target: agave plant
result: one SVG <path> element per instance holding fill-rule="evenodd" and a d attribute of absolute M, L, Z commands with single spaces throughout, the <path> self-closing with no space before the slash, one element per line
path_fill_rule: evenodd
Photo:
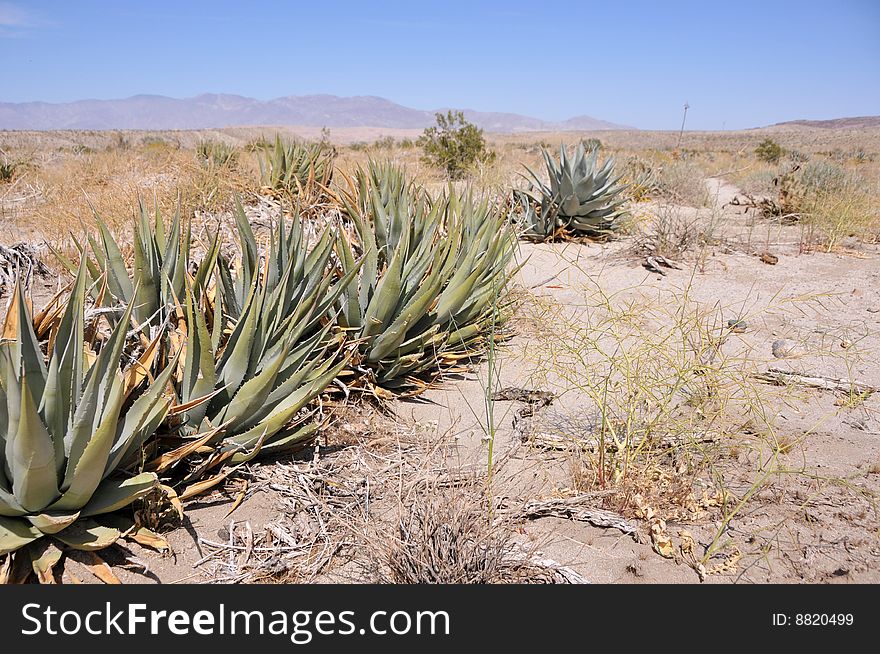
<path fill-rule="evenodd" d="M 229 167 L 234 166 L 238 158 L 238 151 L 232 146 L 222 141 L 205 140 L 198 143 L 196 151 L 197 158 L 203 166 L 212 166 L 218 168 Z"/>
<path fill-rule="evenodd" d="M 197 298 L 206 289 L 214 272 L 220 249 L 219 232 L 210 239 L 205 258 L 196 266 L 192 258 L 194 248 L 190 224 L 182 229 L 179 206 L 167 228 L 157 204 L 152 218 L 144 202 L 139 201 L 139 217 L 135 224 L 133 244 L 133 260 L 130 274 L 120 247 L 107 225 L 96 214 L 95 218 L 99 229 L 99 239 L 88 235 L 88 248 L 76 242 L 82 258 L 85 262 L 94 299 L 105 308 L 115 309 L 118 315 L 131 304 L 133 317 L 142 326 L 167 323 L 171 311 L 183 296 L 185 281 L 189 270 L 196 267 L 192 283 Z M 73 274 L 78 266 L 56 251 L 57 258 Z M 106 280 L 106 288 L 101 284 L 97 280 Z"/>
<path fill-rule="evenodd" d="M 320 426 L 302 410 L 328 386 L 348 361 L 341 353 L 342 335 L 330 333 L 334 323 L 326 319 L 341 292 L 346 288 L 359 269 L 357 263 L 342 279 L 334 279 L 326 268 L 335 238 L 327 230 L 310 251 L 299 219 L 293 221 L 288 232 L 281 217 L 270 239 L 269 250 L 261 264 L 255 237 L 242 211 L 236 215 L 242 247 L 242 261 L 234 278 L 228 261 L 220 257 L 220 287 L 216 295 L 219 306 L 235 311 L 228 330 L 219 325 L 222 312 L 214 308 L 215 323 L 211 332 L 193 293 L 187 290 L 185 355 L 181 360 L 177 386 L 180 407 L 212 393 L 210 402 L 183 413 L 183 424 L 198 438 L 211 433 L 205 444 L 219 444 L 217 461 L 241 462 L 258 453 L 278 453 L 306 443 Z"/>
<path fill-rule="evenodd" d="M 334 150 L 324 142 L 309 144 L 298 142 L 285 143 L 277 134 L 273 148 L 258 151 L 261 182 L 262 188 L 272 194 L 310 195 L 316 184 L 326 188 L 332 179 L 333 171 Z"/>
<path fill-rule="evenodd" d="M 84 264 L 80 269 L 67 306 L 50 339 L 48 361 L 41 352 L 20 284 L 7 315 L 0 347 L 0 554 L 11 553 L 47 535 L 74 549 L 95 550 L 108 546 L 136 526 L 109 515 L 153 490 L 159 482 L 152 472 L 133 476 L 122 473 L 167 415 L 171 400 L 165 393 L 172 370 L 169 366 L 140 396 L 135 395 L 143 378 L 134 366 L 121 372 L 126 332 L 130 324 L 131 306 L 125 312 L 96 355 L 87 356 L 84 338 L 84 307 L 87 275 Z"/>
<path fill-rule="evenodd" d="M 484 333 L 486 322 L 497 318 L 497 300 L 507 279 L 506 266 L 513 252 L 513 237 L 487 203 L 475 203 L 471 196 L 443 195 L 434 202 L 412 184 L 400 182 L 401 171 L 371 165 L 369 172 L 359 171 L 357 186 L 343 197 L 344 210 L 354 224 L 354 233 L 341 232 L 336 247 L 343 273 L 349 274 L 355 264 L 355 251 L 363 252 L 363 263 L 359 274 L 344 291 L 339 302 L 339 322 L 358 339 L 364 364 L 372 369 L 378 386 L 404 392 L 420 392 L 427 385 L 420 377 L 435 375 L 445 366 L 466 355 Z"/>
<path fill-rule="evenodd" d="M 560 146 L 560 154 L 558 163 L 546 149 L 542 150 L 550 183 L 544 182 L 540 176 L 527 167 L 530 186 L 525 192 L 531 199 L 533 204 L 521 216 L 524 227 L 524 237 L 534 240 L 548 240 L 564 234 L 577 236 L 603 234 L 613 230 L 622 213 L 619 208 L 627 199 L 621 195 L 626 186 L 619 183 L 621 176 L 614 173 L 614 158 L 609 157 L 602 166 L 598 165 L 598 148 L 593 148 L 588 152 L 581 142 L 570 157 L 564 146 Z"/>

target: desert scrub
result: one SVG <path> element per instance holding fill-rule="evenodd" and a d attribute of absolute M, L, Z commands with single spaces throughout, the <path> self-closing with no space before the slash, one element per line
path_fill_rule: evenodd
<path fill-rule="evenodd" d="M 238 157 L 238 152 L 234 147 L 226 143 L 219 141 L 206 140 L 200 142 L 197 146 L 196 152 L 199 162 L 205 166 L 211 166 L 220 168 L 233 166 L 237 163 Z"/>
<path fill-rule="evenodd" d="M 861 240 L 874 239 L 880 230 L 880 212 L 876 196 L 861 183 L 851 180 L 836 190 L 813 194 L 803 201 L 803 214 L 807 232 L 807 243 L 814 242 L 819 243 L 824 250 L 831 251 L 846 238 L 853 237 Z"/>
<path fill-rule="evenodd" d="M 14 179 L 18 167 L 18 163 L 7 160 L 4 155 L 0 161 L 0 183 L 9 183 Z"/>
<path fill-rule="evenodd" d="M 774 164 L 779 162 L 784 153 L 783 148 L 776 142 L 772 139 L 768 138 L 765 139 L 756 147 L 755 152 L 756 157 L 761 161 Z"/>
<path fill-rule="evenodd" d="M 274 147 L 257 151 L 260 171 L 261 190 L 269 195 L 308 198 L 313 198 L 321 194 L 323 189 L 327 188 L 332 180 L 336 150 L 326 142 L 305 143 L 297 141 L 285 142 L 281 139 L 280 135 L 276 135 Z"/>
<path fill-rule="evenodd" d="M 524 239 L 543 241 L 586 236 L 606 236 L 617 230 L 624 212 L 621 208 L 627 199 L 621 173 L 617 172 L 614 157 L 609 157 L 600 163 L 598 146 L 588 151 L 582 142 L 571 152 L 560 144 L 558 160 L 546 149 L 542 150 L 546 174 L 540 175 L 527 166 L 525 178 L 528 184 L 524 189 L 514 191 L 514 219 L 520 223 Z"/>
<path fill-rule="evenodd" d="M 796 390 L 766 386 L 753 376 L 760 363 L 752 354 L 749 342 L 728 326 L 733 315 L 737 324 L 754 323 L 765 313 L 788 307 L 805 311 L 812 298 L 774 298 L 750 310 L 743 303 L 738 306 L 706 305 L 695 299 L 689 286 L 648 296 L 634 288 L 610 294 L 589 285 L 576 307 L 542 299 L 524 307 L 535 324 L 553 325 L 552 330 L 538 331 L 538 343 L 531 343 L 524 356 L 534 368 L 527 385 L 557 394 L 561 408 L 549 407 L 534 422 L 524 440 L 533 446 L 565 452 L 570 461 L 571 482 L 575 492 L 612 491 L 606 507 L 630 516 L 695 521 L 718 519 L 725 526 L 777 473 L 794 472 L 784 458 L 794 452 L 803 434 L 786 435 L 780 413 L 800 396 Z M 755 468 L 745 473 L 748 481 L 734 489 L 724 480 L 730 447 L 750 453 Z M 707 559 L 722 545 L 723 526 L 705 553 Z"/>
<path fill-rule="evenodd" d="M 633 185 L 633 200 L 665 199 L 678 204 L 695 207 L 703 207 L 709 204 L 710 198 L 704 182 L 706 171 L 693 157 L 679 158 L 664 153 L 653 151 L 630 158 L 624 166 L 625 181 Z"/>
<path fill-rule="evenodd" d="M 416 144 L 423 149 L 423 160 L 427 163 L 443 170 L 450 179 L 461 179 L 469 174 L 477 164 L 491 162 L 496 155 L 488 149 L 482 130 L 466 120 L 463 113 L 450 110 L 447 114 L 437 113 L 435 116 L 437 125 L 425 129 Z"/>

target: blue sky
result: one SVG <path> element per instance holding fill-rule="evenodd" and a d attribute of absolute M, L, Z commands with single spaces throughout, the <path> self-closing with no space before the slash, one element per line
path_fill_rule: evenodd
<path fill-rule="evenodd" d="M 398 2 L 182 0 L 118 1 L 0 0 L 0 101 L 68 101 L 86 98 L 119 98 L 141 93 L 186 97 L 205 92 L 234 93 L 263 99 L 301 94 L 377 95 L 414 108 L 431 109 L 445 106 L 520 113 L 553 120 L 584 114 L 647 129 L 678 129 L 685 100 L 690 104 L 689 129 L 747 128 L 790 119 L 880 114 L 880 0 L 688 2 L 684 1 L 468 1 Z"/>

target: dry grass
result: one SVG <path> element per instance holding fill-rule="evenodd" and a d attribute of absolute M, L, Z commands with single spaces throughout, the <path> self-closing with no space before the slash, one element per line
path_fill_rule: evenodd
<path fill-rule="evenodd" d="M 754 496 L 781 475 L 800 474 L 804 470 L 793 464 L 802 442 L 833 415 L 826 413 L 797 437 L 786 431 L 781 415 L 787 407 L 806 401 L 797 388 L 770 388 L 754 377 L 764 358 L 727 326 L 730 317 L 754 324 L 762 315 L 784 309 L 805 312 L 822 299 L 809 297 L 775 298 L 764 306 L 745 311 L 747 300 L 735 306 L 705 305 L 692 298 L 690 286 L 650 296 L 631 288 L 610 295 L 593 286 L 584 289 L 582 303 L 561 306 L 549 301 L 524 306 L 534 324 L 554 325 L 551 331 L 536 330 L 525 355 L 534 367 L 529 386 L 555 392 L 564 406 L 577 407 L 575 411 L 549 409 L 531 422 L 529 440 L 533 445 L 567 451 L 571 489 L 577 493 L 613 490 L 604 500 L 604 506 L 625 516 L 694 522 L 718 521 L 716 532 L 702 559 L 704 564 L 722 547 L 726 525 L 744 510 Z M 727 480 L 731 451 L 752 463 L 752 473 L 733 486 Z M 830 350 L 813 354 L 844 359 L 857 353 Z"/>

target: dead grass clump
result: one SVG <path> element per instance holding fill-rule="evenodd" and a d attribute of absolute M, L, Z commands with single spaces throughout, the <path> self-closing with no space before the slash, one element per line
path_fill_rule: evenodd
<path fill-rule="evenodd" d="M 426 492 L 415 495 L 411 504 L 401 507 L 398 520 L 392 527 L 379 530 L 375 538 L 368 539 L 364 569 L 368 580 L 379 583 L 412 584 L 557 583 L 568 581 L 551 562 L 540 560 L 514 540 L 514 531 L 508 522 L 492 518 L 486 507 L 486 499 L 471 489 L 445 490 L 431 487 Z"/>
<path fill-rule="evenodd" d="M 673 205 L 661 204 L 648 213 L 647 218 L 635 226 L 637 231 L 630 248 L 631 253 L 640 256 L 659 256 L 675 260 L 693 250 L 716 242 L 716 227 L 715 214 L 706 215 Z"/>

